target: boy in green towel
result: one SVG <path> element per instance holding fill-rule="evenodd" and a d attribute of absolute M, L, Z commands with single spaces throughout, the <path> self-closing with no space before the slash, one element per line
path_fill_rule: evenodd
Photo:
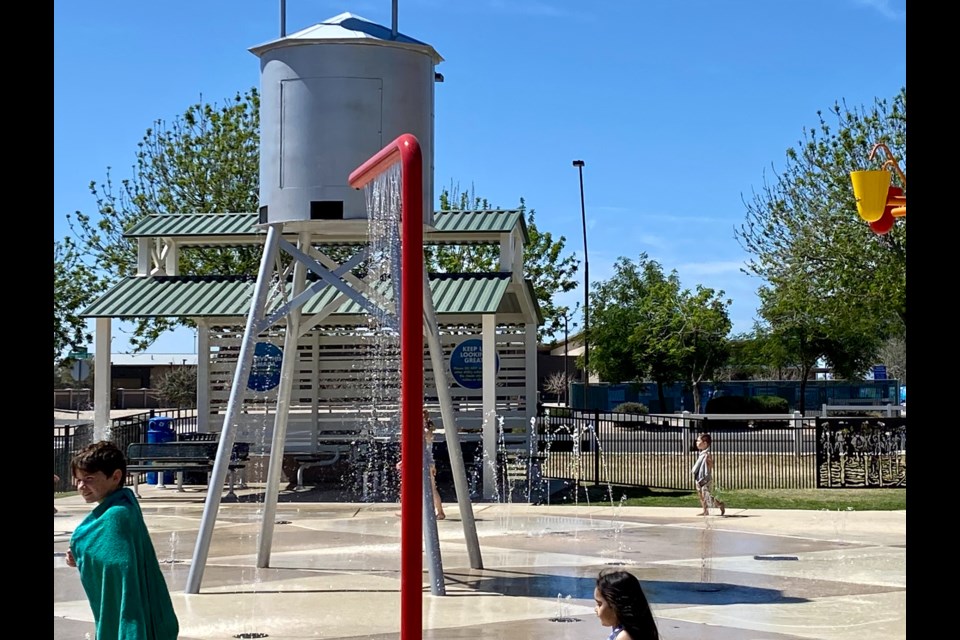
<path fill-rule="evenodd" d="M 123 486 L 126 475 L 126 459 L 122 451 L 110 442 L 103 441 L 88 446 L 75 455 L 72 461 L 72 472 L 78 491 L 87 503 L 98 503 L 94 509 L 74 531 L 66 557 L 67 565 L 79 568 L 81 582 L 93 610 L 98 640 L 176 640 L 179 629 L 178 620 L 138 503 L 132 491 Z"/>

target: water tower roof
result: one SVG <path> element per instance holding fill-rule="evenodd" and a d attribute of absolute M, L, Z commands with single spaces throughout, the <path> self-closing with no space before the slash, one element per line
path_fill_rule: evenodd
<path fill-rule="evenodd" d="M 444 61 L 432 46 L 400 33 L 394 39 L 391 29 L 349 12 L 345 12 L 289 35 L 251 48 L 251 52 L 259 56 L 270 50 L 281 47 L 322 42 L 360 43 L 398 45 L 427 51 L 434 59 L 435 64 Z"/>

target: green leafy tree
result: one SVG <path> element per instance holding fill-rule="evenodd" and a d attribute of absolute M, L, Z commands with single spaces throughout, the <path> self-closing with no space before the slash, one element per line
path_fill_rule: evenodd
<path fill-rule="evenodd" d="M 851 108 L 839 103 L 830 108 L 830 121 L 820 112 L 818 125 L 805 131 L 798 147 L 788 149 L 786 166 L 746 202 L 747 220 L 735 233 L 742 246 L 752 257 L 747 264 L 747 271 L 763 278 L 761 313 L 769 329 L 768 351 L 799 367 L 803 381 L 818 358 L 825 358 L 840 376 L 857 378 L 888 338 L 906 334 L 906 218 L 900 218 L 889 233 L 878 236 L 858 216 L 849 174 L 853 170 L 879 167 L 885 158 L 868 159 L 874 143 L 885 142 L 904 170 L 906 165 L 906 91 L 904 87 L 892 100 L 876 100 L 872 108 Z"/>
<path fill-rule="evenodd" d="M 725 366 L 716 375 L 716 380 L 739 381 L 768 378 L 784 379 L 779 375 L 769 375 L 770 366 L 764 352 L 766 336 L 760 323 L 755 321 L 752 331 L 733 335 L 728 341 L 729 355 Z"/>
<path fill-rule="evenodd" d="M 715 379 L 716 372 L 727 363 L 730 351 L 728 336 L 732 327 L 728 311 L 731 300 L 723 298 L 724 292 L 698 285 L 694 291 L 686 290 L 679 292 L 676 321 L 677 327 L 673 335 L 680 353 L 680 365 L 687 375 L 687 382 L 691 388 L 694 401 L 694 413 L 701 413 L 701 383 Z"/>
<path fill-rule="evenodd" d="M 200 102 L 193 105 L 170 123 L 158 119 L 138 144 L 131 176 L 115 183 L 109 166 L 104 182 L 90 182 L 90 190 L 95 200 L 97 210 L 93 214 L 77 211 L 67 219 L 87 257 L 98 266 L 98 273 L 110 282 L 135 274 L 137 262 L 137 244 L 122 235 L 134 224 L 148 214 L 219 213 L 256 211 L 258 207 L 259 173 L 259 94 L 255 88 L 221 105 Z M 208 247 L 201 249 L 189 248 L 181 251 L 178 265 L 181 275 L 255 274 L 262 250 L 253 246 L 236 248 Z M 136 319 L 130 342 L 136 351 L 146 348 L 162 333 L 188 321 L 164 318 Z"/>
<path fill-rule="evenodd" d="M 621 256 L 614 264 L 614 274 L 610 279 L 593 283 L 591 295 L 591 323 L 589 329 L 590 354 L 589 363 L 592 371 L 597 373 L 603 380 L 619 382 L 628 381 L 642 381 L 646 369 L 629 337 L 633 328 L 644 321 L 645 309 L 641 303 L 647 294 L 647 284 L 644 280 L 642 264 L 646 259 L 646 254 L 641 254 L 639 265 Z"/>
<path fill-rule="evenodd" d="M 590 368 L 606 380 L 621 382 L 649 380 L 656 382 L 660 410 L 666 410 L 664 386 L 683 380 L 693 391 L 696 412 L 700 411 L 699 395 L 702 383 L 713 379 L 717 370 L 724 366 L 729 354 L 728 335 L 732 326 L 728 311 L 730 300 L 723 298 L 723 293 L 698 285 L 694 290 L 682 289 L 677 271 L 665 275 L 660 264 L 642 253 L 636 262 L 621 256 L 614 264 L 614 274 L 609 280 L 595 284 L 591 297 Z"/>
<path fill-rule="evenodd" d="M 807 382 L 813 369 L 828 348 L 829 329 L 816 303 L 817 299 L 810 289 L 781 286 L 776 290 L 769 288 L 760 288 L 759 295 L 761 303 L 759 312 L 769 325 L 763 351 L 778 368 L 787 365 L 796 367 L 799 372 L 799 411 L 805 411 L 805 394 Z"/>
<path fill-rule="evenodd" d="M 177 408 L 195 408 L 197 399 L 197 367 L 184 365 L 174 367 L 161 378 L 158 385 L 158 392 L 164 401 Z"/>
<path fill-rule="evenodd" d="M 862 379 L 880 347 L 880 340 L 874 330 L 874 320 L 866 316 L 863 309 L 830 295 L 824 295 L 816 289 L 815 283 L 802 279 L 787 282 L 779 281 L 776 288 L 761 288 L 759 314 L 769 323 L 764 348 L 768 361 L 779 367 L 793 367 L 797 369 L 800 383 L 799 411 L 804 412 L 806 385 L 819 361 L 824 360 L 838 377 L 851 380 Z"/>
<path fill-rule="evenodd" d="M 660 411 L 666 408 L 664 386 L 683 379 L 682 358 L 675 333 L 680 286 L 677 274 L 664 275 L 662 267 L 642 253 L 637 263 L 621 256 L 614 264 L 614 274 L 609 280 L 595 283 L 591 295 L 591 322 L 588 335 L 590 345 L 589 368 L 606 380 L 623 382 L 650 379 L 657 384 Z"/>
<path fill-rule="evenodd" d="M 62 242 L 54 241 L 54 330 L 53 361 L 55 369 L 68 361 L 67 351 L 85 348 L 92 340 L 92 334 L 88 331 L 86 321 L 79 315 L 95 298 L 104 288 L 105 282 L 97 274 L 82 261 L 79 251 L 71 238 L 65 238 Z"/>

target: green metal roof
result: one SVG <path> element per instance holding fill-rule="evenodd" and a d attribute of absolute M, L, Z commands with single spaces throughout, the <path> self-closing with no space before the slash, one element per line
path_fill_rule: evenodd
<path fill-rule="evenodd" d="M 156 276 L 152 277 L 129 277 L 120 282 L 81 313 L 83 317 L 133 318 L 142 317 L 186 317 L 247 316 L 256 278 L 244 276 Z M 496 313 L 511 281 L 509 273 L 495 274 L 430 274 L 429 281 L 437 314 L 479 314 Z M 329 284 L 321 290 L 300 309 L 305 314 L 318 313 L 340 292 Z M 362 314 L 362 308 L 354 301 L 346 301 L 334 314 Z"/>
<path fill-rule="evenodd" d="M 203 214 L 149 214 L 136 223 L 123 235 L 130 238 L 141 237 L 213 238 L 263 236 L 265 231 L 257 226 L 259 219 L 258 213 L 207 213 Z M 474 210 L 470 211 L 441 211 L 434 214 L 434 226 L 436 231 L 427 234 L 428 238 L 443 234 L 492 234 L 507 233 L 520 224 L 525 241 L 529 240 L 523 214 L 518 210 Z"/>
<path fill-rule="evenodd" d="M 258 213 L 217 213 L 213 214 L 149 214 L 133 225 L 124 235 L 128 237 L 144 237 L 167 236 L 173 237 L 188 236 L 232 236 L 264 234 L 264 232 L 254 226 L 258 221 Z"/>
<path fill-rule="evenodd" d="M 479 232 L 498 233 L 508 233 L 519 224 L 521 226 L 525 242 L 529 240 L 524 218 L 520 210 L 474 210 L 470 211 L 448 211 L 434 212 L 434 225 L 438 233 L 475 233 Z"/>

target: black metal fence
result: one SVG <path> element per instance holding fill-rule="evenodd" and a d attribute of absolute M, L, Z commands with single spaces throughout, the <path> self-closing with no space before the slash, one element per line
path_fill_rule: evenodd
<path fill-rule="evenodd" d="M 844 427 L 827 425 L 842 422 L 837 418 L 806 418 L 794 415 L 750 415 L 730 416 L 681 414 L 642 415 L 563 409 L 537 417 L 535 450 L 542 478 L 603 485 L 648 487 L 685 490 L 693 490 L 691 469 L 698 455 L 694 444 L 699 432 L 711 433 L 715 467 L 714 476 L 717 487 L 725 489 L 799 489 L 825 487 L 860 487 L 905 486 L 906 419 L 847 418 Z M 873 425 L 853 432 L 852 423 Z"/>
<path fill-rule="evenodd" d="M 715 466 L 713 475 L 718 489 L 785 489 L 906 487 L 906 418 L 868 416 L 827 418 L 805 418 L 798 415 L 749 415 L 731 416 L 682 414 L 644 415 L 548 408 L 548 413 L 538 416 L 530 453 L 524 455 L 527 472 L 543 479 L 558 479 L 587 484 L 693 490 L 691 469 L 697 457 L 694 441 L 701 432 L 711 433 Z M 93 424 L 54 427 L 54 471 L 61 479 L 58 491 L 66 491 L 71 485 L 70 461 L 75 453 L 94 440 Z M 157 416 L 156 410 L 111 420 L 110 439 L 124 450 L 132 442 L 145 442 L 150 419 Z M 197 431 L 195 410 L 162 412 L 171 418 L 178 438 Z"/>
<path fill-rule="evenodd" d="M 124 451 L 131 442 L 147 442 L 147 433 L 150 419 L 162 415 L 172 418 L 173 429 L 177 435 L 197 431 L 196 410 L 164 410 L 161 414 L 154 410 L 112 419 L 107 437 Z M 76 453 L 93 442 L 95 437 L 93 423 L 54 426 L 53 446 L 54 464 L 54 474 L 61 478 L 54 491 L 66 491 L 72 488 L 71 460 Z"/>

